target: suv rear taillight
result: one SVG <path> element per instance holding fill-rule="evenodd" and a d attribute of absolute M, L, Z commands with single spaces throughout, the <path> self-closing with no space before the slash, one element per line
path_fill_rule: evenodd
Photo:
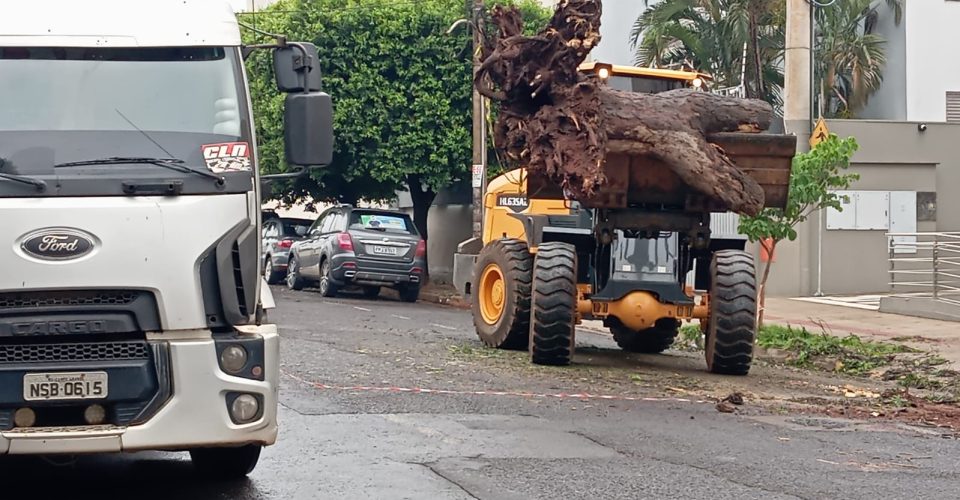
<path fill-rule="evenodd" d="M 283 239 L 278 242 L 278 247 L 286 249 L 287 248 L 291 248 L 293 243 L 293 239 Z"/>
<path fill-rule="evenodd" d="M 344 232 L 338 234 L 338 242 L 340 250 L 349 251 L 353 251 L 354 249 L 352 239 L 349 233 Z"/>
<path fill-rule="evenodd" d="M 425 240 L 421 239 L 418 243 L 415 254 L 417 258 L 425 257 L 426 253 L 426 245 Z"/>

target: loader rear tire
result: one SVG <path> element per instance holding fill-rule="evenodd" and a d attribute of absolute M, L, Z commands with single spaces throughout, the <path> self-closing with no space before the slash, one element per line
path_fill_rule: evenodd
<path fill-rule="evenodd" d="M 708 370 L 714 373 L 732 375 L 746 375 L 750 370 L 757 327 L 757 293 L 754 256 L 746 252 L 737 250 L 723 250 L 715 253 L 710 264 L 711 284 L 709 306 L 709 316 L 705 330 L 705 351 Z"/>
<path fill-rule="evenodd" d="M 527 348 L 528 343 L 530 312 L 530 300 L 533 259 L 525 242 L 514 239 L 500 239 L 487 244 L 478 254 L 473 281 L 472 300 L 472 313 L 477 334 L 484 344 L 496 348 L 520 350 Z"/>
<path fill-rule="evenodd" d="M 533 280 L 531 297 L 530 350 L 533 364 L 561 366 L 570 364 L 575 348 L 575 329 L 577 310 L 577 255 L 574 247 L 568 243 L 550 242 L 540 244 L 534 261 Z"/>
<path fill-rule="evenodd" d="M 633 330 L 623 325 L 618 321 L 613 321 L 610 326 L 610 330 L 619 347 L 624 351 L 636 353 L 657 354 L 661 353 L 671 346 L 679 332 L 680 322 L 673 318 L 660 318 L 654 326 L 640 331 Z"/>

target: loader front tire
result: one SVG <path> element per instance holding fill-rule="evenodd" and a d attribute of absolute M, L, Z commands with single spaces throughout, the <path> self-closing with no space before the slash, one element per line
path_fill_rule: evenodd
<path fill-rule="evenodd" d="M 614 339 L 622 350 L 634 353 L 659 354 L 671 346 L 679 332 L 680 322 L 673 318 L 660 318 L 654 326 L 640 331 L 633 330 L 623 325 L 618 321 L 613 321 L 609 327 Z"/>
<path fill-rule="evenodd" d="M 478 255 L 473 282 L 472 299 L 472 310 L 475 327 L 479 338 L 488 346 L 497 348 L 521 350 L 527 347 L 530 315 L 530 300 L 533 259 L 525 242 L 515 239 L 500 239 L 485 245 Z"/>
<path fill-rule="evenodd" d="M 730 375 L 746 375 L 750 370 L 757 327 L 757 293 L 754 257 L 747 252 L 735 250 L 723 250 L 715 253 L 712 259 L 710 268 L 711 286 L 709 301 L 709 316 L 705 330 L 705 351 L 708 370 L 714 373 Z"/>
<path fill-rule="evenodd" d="M 540 244 L 534 261 L 533 280 L 531 297 L 530 346 L 531 357 L 533 364 L 561 366 L 570 364 L 575 348 L 575 329 L 577 309 L 577 255 L 574 247 L 570 244 L 557 242 L 549 242 Z"/>

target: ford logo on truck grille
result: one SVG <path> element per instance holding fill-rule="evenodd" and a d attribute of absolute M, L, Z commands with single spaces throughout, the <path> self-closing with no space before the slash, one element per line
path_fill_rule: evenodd
<path fill-rule="evenodd" d="M 96 248 L 95 237 L 80 230 L 65 228 L 47 228 L 30 233 L 24 236 L 21 241 L 20 247 L 25 254 L 41 260 L 60 261 L 78 259 L 92 252 Z"/>

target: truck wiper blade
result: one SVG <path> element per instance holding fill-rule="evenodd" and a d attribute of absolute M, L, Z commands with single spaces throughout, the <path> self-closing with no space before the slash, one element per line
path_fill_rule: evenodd
<path fill-rule="evenodd" d="M 55 168 L 63 168 L 100 165 L 131 164 L 150 164 L 159 166 L 184 173 L 191 173 L 212 179 L 221 185 L 225 182 L 223 177 L 210 172 L 200 170 L 187 166 L 183 160 L 172 158 L 130 157 L 106 157 L 108 158 L 61 163 L 54 165 Z"/>
<path fill-rule="evenodd" d="M 39 191 L 44 191 L 47 187 L 47 183 L 42 180 L 24 176 L 5 173 L 0 173 L 0 179 L 4 179 L 10 181 L 33 186 Z"/>

